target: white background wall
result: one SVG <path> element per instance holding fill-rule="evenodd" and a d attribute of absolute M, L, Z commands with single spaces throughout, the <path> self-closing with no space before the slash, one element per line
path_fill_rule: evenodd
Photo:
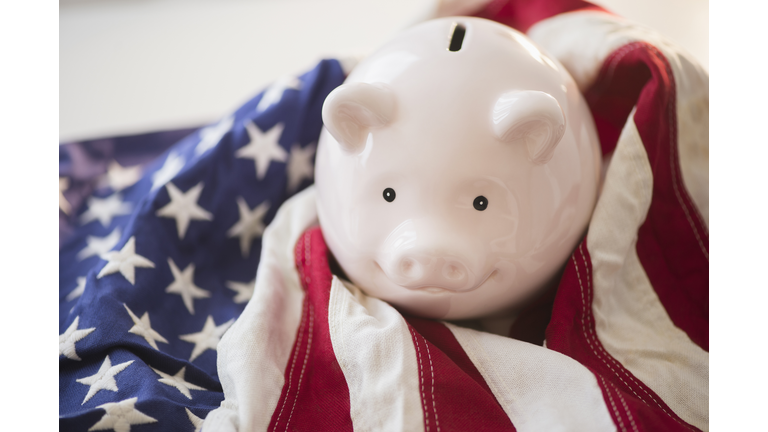
<path fill-rule="evenodd" d="M 65 141 L 198 125 L 213 121 L 236 107 L 279 76 L 304 70 L 321 58 L 369 53 L 402 29 L 428 16 L 436 0 L 66 0 L 60 0 L 59 8 L 59 139 Z M 596 0 L 597 4 L 628 18 L 656 29 L 685 48 L 708 69 L 709 6 L 706 0 Z"/>

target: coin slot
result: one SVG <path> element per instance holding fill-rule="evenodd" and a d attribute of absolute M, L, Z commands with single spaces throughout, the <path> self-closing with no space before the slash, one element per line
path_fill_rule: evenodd
<path fill-rule="evenodd" d="M 455 23 L 453 29 L 449 46 L 449 51 L 456 52 L 460 50 L 462 46 L 466 31 L 466 28 L 461 24 Z"/>

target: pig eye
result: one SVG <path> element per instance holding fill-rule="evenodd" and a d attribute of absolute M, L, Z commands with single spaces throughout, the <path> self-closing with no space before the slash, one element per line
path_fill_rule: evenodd
<path fill-rule="evenodd" d="M 488 205 L 488 201 L 486 197 L 482 196 L 479 196 L 474 199 L 473 205 L 476 210 L 481 211 L 485 210 L 486 209 Z"/>
<path fill-rule="evenodd" d="M 396 194 L 393 188 L 387 188 L 383 191 L 383 196 L 384 198 L 387 202 L 391 202 L 395 200 Z"/>

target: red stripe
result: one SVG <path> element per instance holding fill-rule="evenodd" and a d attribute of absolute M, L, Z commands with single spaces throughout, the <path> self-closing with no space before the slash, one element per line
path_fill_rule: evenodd
<path fill-rule="evenodd" d="M 417 356 L 420 378 L 420 386 L 426 431 L 515 431 L 514 427 L 481 375 L 451 332 L 444 324 L 435 321 L 413 317 L 405 317 L 408 322 Z"/>
<path fill-rule="evenodd" d="M 306 291 L 302 317 L 290 358 L 286 367 L 285 382 L 280 399 L 269 426 L 268 431 L 304 430 L 323 431 L 352 431 L 349 395 L 347 384 L 333 351 L 328 324 L 328 307 L 332 277 L 327 258 L 328 250 L 319 228 L 311 228 L 302 235 L 295 248 L 296 264 L 301 281 Z"/>
<path fill-rule="evenodd" d="M 662 399 L 607 352 L 596 335 L 594 317 L 592 313 L 593 289 L 591 274 L 592 263 L 584 240 L 569 261 L 559 287 L 551 321 L 546 333 L 547 347 L 571 357 L 587 367 L 594 373 L 603 392 L 605 402 L 616 426 L 621 430 L 622 423 L 627 430 L 650 430 L 678 431 L 699 430 L 685 422 L 676 415 Z M 635 423 L 636 429 L 631 428 L 631 423 Z"/>
<path fill-rule="evenodd" d="M 489 19 L 507 25 L 524 33 L 533 25 L 540 21 L 562 13 L 584 10 L 591 10 L 607 12 L 604 8 L 582 0 L 555 0 L 541 1 L 519 0 L 492 0 L 472 15 L 477 17 Z"/>
<path fill-rule="evenodd" d="M 684 186 L 679 164 L 676 109 L 676 89 L 674 76 L 667 60 L 655 47 L 643 42 L 636 42 L 619 48 L 606 59 L 594 86 L 585 93 L 598 126 L 604 153 L 612 151 L 631 110 L 636 106 L 634 120 L 648 156 L 653 174 L 653 188 L 651 205 L 645 221 L 639 230 L 636 249 L 642 265 L 661 302 L 675 325 L 685 331 L 692 341 L 708 352 L 709 326 L 709 286 L 708 231 Z"/>

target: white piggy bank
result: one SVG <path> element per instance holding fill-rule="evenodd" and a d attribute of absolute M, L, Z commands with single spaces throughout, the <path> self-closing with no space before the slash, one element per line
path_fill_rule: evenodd
<path fill-rule="evenodd" d="M 497 316 L 519 306 L 556 278 L 586 229 L 596 198 L 600 174 L 600 154 L 593 119 L 579 91 L 564 67 L 540 51 L 526 36 L 501 24 L 479 18 L 453 17 L 428 21 L 407 30 L 357 66 L 342 86 L 330 93 L 323 106 L 324 129 L 320 138 L 316 161 L 317 206 L 320 225 L 329 248 L 347 276 L 367 294 L 386 301 L 405 312 L 429 318 L 462 319 Z"/>

